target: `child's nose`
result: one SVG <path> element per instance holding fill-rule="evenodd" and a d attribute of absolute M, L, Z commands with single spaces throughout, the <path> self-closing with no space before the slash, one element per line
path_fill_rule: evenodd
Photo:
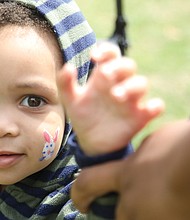
<path fill-rule="evenodd" d="M 8 136 L 13 137 L 17 136 L 19 133 L 19 127 L 14 120 L 13 114 L 12 116 L 8 114 L 6 114 L 6 111 L 4 114 L 0 115 L 0 138 Z"/>

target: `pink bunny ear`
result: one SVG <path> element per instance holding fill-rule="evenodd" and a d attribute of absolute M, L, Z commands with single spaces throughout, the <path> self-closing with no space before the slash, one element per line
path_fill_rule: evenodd
<path fill-rule="evenodd" d="M 53 139 L 55 143 L 57 141 L 60 129 L 59 127 L 58 127 L 55 132 L 54 138 Z"/>
<path fill-rule="evenodd" d="M 46 141 L 46 142 L 50 143 L 51 141 L 51 137 L 49 133 L 45 130 L 43 134 Z"/>

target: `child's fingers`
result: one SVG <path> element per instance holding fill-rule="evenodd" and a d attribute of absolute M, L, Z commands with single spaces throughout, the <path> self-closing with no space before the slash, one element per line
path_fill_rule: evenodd
<path fill-rule="evenodd" d="M 158 98 L 153 98 L 155 99 L 151 99 L 145 102 L 139 102 L 137 107 L 139 112 L 138 117 L 139 118 L 141 118 L 144 123 L 145 121 L 145 124 L 149 122 L 153 119 L 160 115 L 160 114 L 164 112 L 165 106 L 164 101 Z"/>
<path fill-rule="evenodd" d="M 112 43 L 108 42 L 104 42 L 99 44 L 98 43 L 97 47 L 94 48 L 91 52 L 91 57 L 94 62 L 99 63 L 105 62 L 112 59 L 116 58 L 121 57 L 121 53 L 119 47 L 116 45 Z"/>
<path fill-rule="evenodd" d="M 77 90 L 78 85 L 77 84 L 77 72 L 75 68 L 71 65 L 69 64 L 65 64 L 59 73 L 57 82 L 60 89 L 63 102 L 64 105 L 67 105 L 67 103 L 70 103 L 75 97 L 77 93 L 76 88 Z"/>
<path fill-rule="evenodd" d="M 143 96 L 144 96 L 147 91 L 148 87 L 148 82 L 146 78 L 147 77 L 139 76 L 133 76 L 123 81 L 115 86 L 111 89 L 111 95 L 117 100 L 115 101 L 122 102 L 131 101 L 135 102 L 141 98 Z"/>
<path fill-rule="evenodd" d="M 89 80 L 89 82 L 94 81 L 98 82 L 101 86 L 102 82 L 104 85 L 103 87 L 107 90 L 108 88 L 113 86 L 124 80 L 128 79 L 130 77 L 135 74 L 136 70 L 136 66 L 135 62 L 131 59 L 122 57 L 122 58 L 109 61 L 98 66 L 94 69 L 92 75 Z"/>
<path fill-rule="evenodd" d="M 88 85 L 87 86 L 92 88 L 94 87 L 98 89 L 98 91 L 100 91 L 107 94 L 107 92 L 109 92 L 111 88 L 115 86 L 121 82 L 126 80 L 136 73 L 136 65 L 134 61 L 132 59 L 121 57 L 122 58 L 112 60 L 95 67 L 88 81 Z"/>
<path fill-rule="evenodd" d="M 109 62 L 103 64 L 99 66 L 98 71 L 102 72 L 107 78 L 111 79 L 116 83 L 120 82 L 120 81 L 124 80 L 133 75 L 136 73 L 136 65 L 134 61 L 132 59 L 123 57 L 122 58 L 113 60 Z"/>
<path fill-rule="evenodd" d="M 162 99 L 158 98 L 153 98 L 155 99 L 151 99 L 146 102 L 142 108 L 143 112 L 144 110 L 146 114 L 145 113 L 145 117 L 147 114 L 147 117 L 151 119 L 152 118 L 153 118 L 157 116 L 163 112 L 165 108 L 165 105 Z"/>

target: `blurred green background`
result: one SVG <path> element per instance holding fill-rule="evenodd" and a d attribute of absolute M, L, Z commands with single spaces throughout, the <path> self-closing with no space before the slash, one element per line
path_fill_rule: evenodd
<path fill-rule="evenodd" d="M 146 126 L 146 128 L 137 135 L 133 142 L 136 147 L 143 137 L 165 123 L 175 120 L 190 117 L 190 1 L 172 0 L 148 0 L 150 1 L 135 0 L 131 1 L 123 0 L 123 11 L 128 23 L 127 30 L 127 35 L 130 42 L 130 48 L 128 49 L 127 56 L 132 57 L 137 62 L 139 75 L 140 74 L 146 75 L 150 81 L 150 92 L 149 97 L 160 97 L 166 102 L 166 109 L 164 114 Z M 108 39 L 112 34 L 115 26 L 116 12 L 116 0 L 76 0 L 76 1 L 90 24 L 94 30 L 98 39 Z"/>

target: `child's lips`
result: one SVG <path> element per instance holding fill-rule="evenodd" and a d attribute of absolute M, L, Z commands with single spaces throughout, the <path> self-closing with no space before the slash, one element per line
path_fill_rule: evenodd
<path fill-rule="evenodd" d="M 21 160 L 24 155 L 25 154 L 21 154 L 9 152 L 0 152 L 0 168 L 6 168 L 10 167 L 14 165 Z"/>

